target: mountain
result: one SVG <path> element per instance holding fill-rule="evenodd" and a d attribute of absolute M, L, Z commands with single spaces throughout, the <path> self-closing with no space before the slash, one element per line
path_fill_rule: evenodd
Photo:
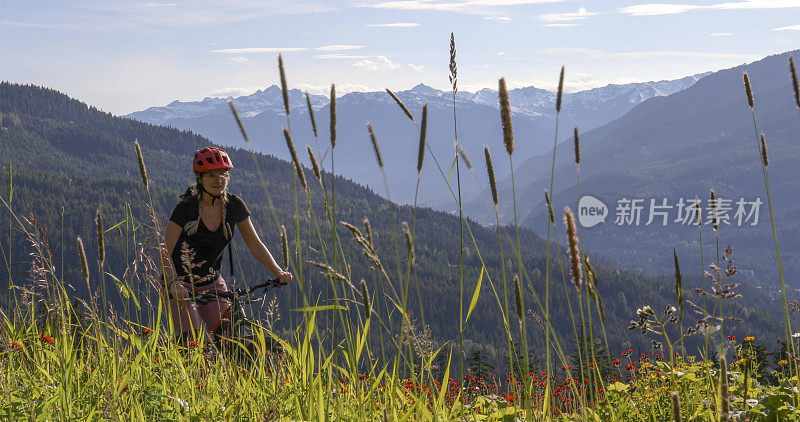
<path fill-rule="evenodd" d="M 415 179 L 406 177 L 416 171 L 418 133 L 414 125 L 406 119 L 391 97 L 385 92 L 352 92 L 337 99 L 338 136 L 336 165 L 337 172 L 352 180 L 366 185 L 386 196 L 384 185 L 376 167 L 364 126 L 368 122 L 372 122 L 382 148 L 390 151 L 395 160 L 385 163 L 390 197 L 401 203 L 413 203 L 415 191 Z M 280 89 L 274 85 L 264 90 L 236 98 L 206 98 L 199 102 L 174 102 L 164 107 L 153 107 L 125 116 L 143 122 L 175 127 L 201 134 L 220 144 L 245 147 L 237 125 L 231 121 L 227 100 L 233 101 L 242 116 L 251 136 L 255 150 L 288 159 L 288 151 L 283 144 L 281 129 L 287 122 Z M 575 124 L 590 129 L 618 118 L 642 101 L 655 96 L 669 95 L 690 86 L 706 74 L 699 74 L 676 80 L 609 86 L 564 95 L 564 104 L 561 120 L 562 136 L 568 136 Z M 555 92 L 529 87 L 510 90 L 517 137 L 526 141 L 518 144 L 517 152 L 520 157 L 526 158 L 546 151 L 551 142 L 555 118 Z M 485 89 L 475 93 L 458 92 L 456 98 L 459 140 L 469 156 L 480 158 L 483 145 L 498 139 L 501 133 L 499 120 L 497 91 Z M 449 172 L 453 154 L 453 95 L 421 84 L 409 90 L 396 93 L 419 120 L 422 106 L 425 102 L 429 105 L 428 141 L 444 172 Z M 310 94 L 321 141 L 313 136 L 305 97 L 298 89 L 289 90 L 292 132 L 296 143 L 317 148 L 318 157 L 325 156 L 329 118 L 328 98 Z M 452 197 L 446 184 L 437 180 L 419 188 L 420 201 L 442 209 L 453 205 Z M 439 174 L 439 170 L 429 157 L 422 172 Z M 498 177 L 504 177 L 510 174 L 504 167 L 498 169 Z M 476 193 L 469 185 L 463 193 L 466 197 Z"/>
<path fill-rule="evenodd" d="M 99 209 L 106 225 L 104 271 L 121 277 L 131 262 L 142 279 L 132 278 L 133 291 L 142 298 L 154 300 L 154 291 L 144 276 L 158 274 L 147 262 L 154 257 L 153 221 L 147 204 L 152 204 L 154 215 L 161 227 L 184 189 L 193 180 L 188 160 L 196 149 L 211 144 L 209 140 L 187 132 L 112 116 L 50 89 L 2 82 L 0 86 L 0 156 L 10 161 L 12 179 L 2 186 L 14 186 L 10 210 L 31 222 L 22 224 L 30 231 L 38 230 L 52 251 L 52 271 L 69 285 L 69 293 L 86 298 L 88 289 L 96 292 L 104 282 L 117 312 L 126 309 L 116 284 L 99 276 L 95 214 Z M 349 266 L 341 271 L 354 281 L 363 279 L 377 298 L 399 286 L 395 276 L 393 228 L 416 215 L 414 246 L 416 263 L 411 274 L 410 299 L 417 318 L 429 326 L 434 340 L 441 344 L 458 336 L 459 280 L 459 219 L 428 208 L 398 207 L 363 186 L 336 176 L 336 219 L 360 225 L 363 218 L 370 218 L 376 250 L 386 266 L 391 284 L 375 270 L 349 232 L 339 225 L 340 256 Z M 326 262 L 322 251 L 333 251 L 327 228 L 323 193 L 310 171 L 305 172 L 310 184 L 310 208 L 300 193 L 296 212 L 294 174 L 291 163 L 263 154 L 253 154 L 238 148 L 227 149 L 236 167 L 232 171 L 231 190 L 247 202 L 255 228 L 280 260 L 279 226 L 285 225 L 293 252 L 299 238 L 299 254 L 291 253 L 292 271 L 302 279 L 277 294 L 286 324 L 291 321 L 303 291 L 324 303 L 331 295 L 328 280 L 306 261 Z M 465 295 L 471 295 L 485 266 L 481 295 L 464 334 L 467 343 L 485 349 L 505 349 L 504 331 L 491 286 L 502 290 L 501 266 L 514 267 L 499 252 L 496 230 L 469 222 L 471 236 L 465 238 Z M 614 261 L 594 259 L 606 312 L 609 341 L 613 347 L 650 348 L 650 338 L 630 335 L 626 327 L 639 306 L 650 305 L 662 309 L 672 301 L 672 277 L 647 277 L 616 268 Z M 17 285 L 26 284 L 39 293 L 52 280 L 28 237 L 17 230 L 17 223 L 4 207 L 0 234 L 9 271 L 0 272 L 0 291 L 8 292 L 9 276 Z M 525 284 L 524 297 L 529 309 L 537 310 L 530 292 L 544 293 L 545 242 L 527 229 L 520 231 L 520 240 Z M 733 335 L 769 331 L 777 325 L 778 316 L 767 311 L 778 308 L 776 301 L 753 290 L 746 295 L 748 308 L 737 301 L 726 305 L 726 312 L 747 317 L 745 325 L 730 328 Z M 567 345 L 572 332 L 565 294 L 574 294 L 574 290 L 559 287 L 569 281 L 553 276 L 552 319 L 555 330 Z M 238 235 L 233 245 L 239 283 L 260 280 L 267 275 L 247 251 Z M 76 236 L 83 238 L 91 275 L 88 284 L 83 280 L 78 264 Z M 149 192 L 143 188 L 133 144 L 135 138 L 141 144 L 149 182 Z M 534 351 L 544 340 L 532 322 L 529 336 Z M 134 228 L 114 230 L 114 224 L 125 221 L 130 206 Z M 687 274 L 683 280 L 687 290 L 701 282 Z M 502 248 L 509 254 L 514 243 L 507 235 Z M 0 296 L 0 307 L 7 308 L 11 302 L 7 294 Z M 8 203 L 10 191 L 3 187 L 0 195 Z M 321 236 L 314 230 L 316 220 L 323 226 Z M 326 173 L 325 178 L 329 190 L 332 176 Z M 389 304 L 376 299 L 378 309 Z"/>
<path fill-rule="evenodd" d="M 673 271 L 672 247 L 676 246 L 682 262 L 689 262 L 694 271 L 700 272 L 700 246 L 697 226 L 676 224 L 679 200 L 700 198 L 707 219 L 709 190 L 714 188 L 719 198 L 733 200 L 727 213 L 732 221 L 738 209 L 736 202 L 743 198 L 747 201 L 762 200 L 757 226 L 722 223 L 718 232 L 720 250 L 731 243 L 740 269 L 749 282 L 772 289 L 778 284 L 776 259 L 755 131 L 742 80 L 744 71 L 748 72 L 754 91 L 756 121 L 766 140 L 769 158 L 768 172 L 775 212 L 774 216 L 787 283 L 797 289 L 800 272 L 800 205 L 797 201 L 797 186 L 800 181 L 800 115 L 794 100 L 788 69 L 788 55 L 800 56 L 796 50 L 715 73 L 703 78 L 689 88 L 665 97 L 655 97 L 643 102 L 621 118 L 581 135 L 580 193 L 598 198 L 608 207 L 610 214 L 606 223 L 584 229 L 586 247 L 610 257 L 633 270 L 652 274 Z M 517 210 L 524 225 L 543 235 L 547 227 L 543 190 L 549 187 L 552 151 L 522 162 L 516 169 L 517 185 Z M 577 189 L 573 142 L 571 135 L 557 149 L 553 207 L 559 214 L 565 205 L 577 210 Z M 635 226 L 614 224 L 620 199 L 645 199 L 641 225 Z M 667 226 L 646 223 L 649 219 L 650 199 L 672 206 Z M 703 228 L 703 242 L 706 264 L 717 258 L 713 231 L 707 221 Z M 472 216 L 486 222 L 494 221 L 494 213 L 483 205 L 486 199 L 477 199 L 467 207 Z M 512 221 L 511 191 L 501 190 L 503 221 Z"/>

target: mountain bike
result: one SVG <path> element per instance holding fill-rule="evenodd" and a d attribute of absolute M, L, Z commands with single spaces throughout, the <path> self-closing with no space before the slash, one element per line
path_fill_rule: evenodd
<path fill-rule="evenodd" d="M 223 316 L 223 321 L 219 328 L 212 334 L 212 340 L 218 350 L 237 360 L 252 361 L 258 350 L 259 338 L 253 332 L 253 326 L 259 325 L 255 321 L 248 317 L 244 305 L 262 302 L 265 298 L 267 293 L 276 287 L 281 288 L 284 284 L 275 279 L 269 279 L 262 283 L 242 289 L 237 289 L 226 291 L 207 291 L 189 295 L 189 298 L 199 304 L 204 305 L 219 299 L 226 299 L 230 301 L 230 306 Z M 267 334 L 264 339 L 266 344 L 265 350 L 268 356 L 282 354 L 282 347 L 279 342 Z M 263 294 L 253 298 L 248 297 L 263 289 Z"/>

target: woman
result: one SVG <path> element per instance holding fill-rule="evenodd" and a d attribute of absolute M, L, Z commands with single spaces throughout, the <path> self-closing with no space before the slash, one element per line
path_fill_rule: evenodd
<path fill-rule="evenodd" d="M 187 297 L 191 291 L 195 293 L 211 290 L 226 291 L 227 285 L 220 273 L 223 254 L 238 227 L 248 248 L 257 261 L 272 272 L 282 285 L 292 282 L 292 274 L 281 269 L 269 251 L 259 238 L 252 224 L 248 208 L 238 196 L 228 193 L 226 189 L 230 178 L 229 170 L 234 167 L 226 152 L 218 148 L 206 147 L 194 153 L 193 168 L 196 178 L 196 185 L 188 187 L 172 214 L 165 233 L 165 260 L 167 272 L 167 291 L 170 297 L 170 314 L 177 333 L 186 341 L 204 324 L 209 334 L 218 333 L 225 319 L 230 303 L 224 298 L 201 306 Z"/>

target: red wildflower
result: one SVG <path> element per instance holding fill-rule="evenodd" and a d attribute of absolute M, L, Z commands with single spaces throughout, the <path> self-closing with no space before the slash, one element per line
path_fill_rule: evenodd
<path fill-rule="evenodd" d="M 141 334 L 144 335 L 149 335 L 151 332 L 152 331 L 148 328 L 144 328 L 141 330 Z"/>
<path fill-rule="evenodd" d="M 192 346 L 198 346 L 198 343 L 197 342 L 192 340 L 193 341 L 189 341 L 188 344 Z"/>
<path fill-rule="evenodd" d="M 20 351 L 24 350 L 23 349 L 23 346 L 15 342 L 11 342 L 11 346 L 15 348 Z"/>
<path fill-rule="evenodd" d="M 621 360 L 618 359 L 614 361 L 613 360 L 612 364 L 617 365 L 621 364 Z"/>
<path fill-rule="evenodd" d="M 40 337 L 41 340 L 48 343 L 53 344 L 55 343 L 53 338 L 44 334 L 41 334 Z"/>
<path fill-rule="evenodd" d="M 730 342 L 734 342 L 736 339 L 736 337 L 732 335 L 728 335 L 730 336 L 727 336 L 728 341 Z"/>

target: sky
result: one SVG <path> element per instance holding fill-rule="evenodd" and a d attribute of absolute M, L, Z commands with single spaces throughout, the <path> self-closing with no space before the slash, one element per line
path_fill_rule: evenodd
<path fill-rule="evenodd" d="M 279 82 L 277 54 L 283 55 L 289 87 L 322 94 L 335 82 L 338 94 L 351 91 L 404 90 L 421 83 L 449 91 L 450 33 L 455 34 L 458 90 L 472 92 L 487 87 L 496 89 L 498 77 L 505 77 L 510 88 L 529 86 L 555 90 L 561 65 L 566 67 L 565 91 L 577 91 L 611 84 L 670 79 L 732 67 L 770 55 L 800 48 L 800 0 L 692 0 L 651 2 L 640 0 L 393 0 L 371 2 L 356 0 L 152 0 L 138 1 L 50 0 L 0 1 L 0 80 L 48 86 L 118 116 L 176 100 L 197 101 L 208 96 L 246 95 Z"/>

